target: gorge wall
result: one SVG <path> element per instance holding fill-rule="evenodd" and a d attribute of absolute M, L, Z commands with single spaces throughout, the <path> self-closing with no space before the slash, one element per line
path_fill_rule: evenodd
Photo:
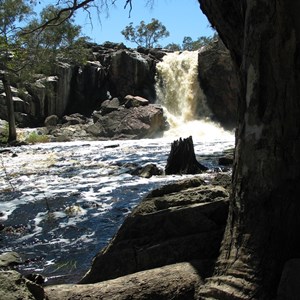
<path fill-rule="evenodd" d="M 91 53 L 90 58 L 85 66 L 74 66 L 64 63 L 58 65 L 54 76 L 38 78 L 35 83 L 29 84 L 24 88 L 18 90 L 17 85 L 12 87 L 16 119 L 20 127 L 41 126 L 48 115 L 56 115 L 60 118 L 67 114 L 80 113 L 89 117 L 94 110 L 98 110 L 105 100 L 115 97 L 123 98 L 129 94 L 143 97 L 153 104 L 156 100 L 155 82 L 156 66 L 168 52 L 162 49 L 151 49 L 139 48 L 135 50 L 128 49 L 122 44 L 106 43 L 102 45 L 90 44 Z M 216 42 L 211 45 L 200 50 L 198 56 L 198 77 L 214 119 L 229 128 L 235 127 L 237 90 L 236 78 L 232 69 L 232 65 L 229 53 L 221 43 Z M 6 119 L 5 94 L 0 84 L 0 119 Z"/>

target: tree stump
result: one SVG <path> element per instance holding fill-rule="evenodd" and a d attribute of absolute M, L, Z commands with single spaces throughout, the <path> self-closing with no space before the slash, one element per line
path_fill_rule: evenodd
<path fill-rule="evenodd" d="M 197 161 L 195 156 L 193 143 L 192 136 L 189 137 L 184 139 L 175 140 L 171 145 L 171 150 L 169 156 L 167 160 L 167 164 L 165 170 L 166 175 L 177 174 L 195 174 L 202 173 L 208 169 Z"/>

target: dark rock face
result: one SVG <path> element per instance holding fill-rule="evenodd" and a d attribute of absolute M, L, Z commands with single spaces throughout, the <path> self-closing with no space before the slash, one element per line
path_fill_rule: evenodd
<path fill-rule="evenodd" d="M 154 101 L 155 95 L 154 87 L 155 67 L 155 61 L 149 57 L 140 53 L 134 51 L 132 52 L 124 50 L 119 50 L 111 55 L 111 62 L 108 71 L 110 78 L 110 94 L 123 97 L 129 94 L 139 95 L 148 99 Z"/>
<path fill-rule="evenodd" d="M 94 109 L 99 110 L 102 102 L 111 97 L 124 98 L 127 94 L 138 95 L 150 100 L 150 102 L 154 102 L 155 98 L 155 91 L 154 87 L 155 79 L 155 68 L 157 60 L 155 57 L 122 47 L 112 46 L 116 44 L 105 45 L 92 47 L 93 58 L 84 68 L 77 68 L 73 76 L 72 91 L 73 91 L 69 102 L 68 113 L 76 112 L 80 112 L 84 114 L 90 114 Z"/>
<path fill-rule="evenodd" d="M 205 185 L 202 179 L 194 178 L 158 189 L 149 194 L 127 218 L 110 244 L 95 257 L 92 267 L 80 283 L 92 283 L 106 280 L 144 270 L 179 262 L 195 260 L 212 261 L 217 257 L 227 218 L 229 192 L 224 188 L 220 186 Z"/>
<path fill-rule="evenodd" d="M 101 46 L 97 45 L 90 45 L 91 53 L 90 59 L 84 67 L 74 66 L 64 63 L 60 63 L 57 67 L 54 76 L 42 76 L 33 83 L 28 85 L 21 91 L 12 86 L 12 90 L 17 121 L 23 126 L 33 125 L 32 126 L 42 125 L 46 117 L 50 115 L 57 115 L 60 119 L 64 114 L 81 113 L 89 117 L 93 110 L 99 109 L 102 102 L 110 97 L 117 97 L 124 98 L 127 94 L 138 95 L 147 99 L 153 103 L 155 99 L 155 91 L 154 87 L 155 79 L 155 66 L 157 61 L 156 55 L 149 54 L 147 55 L 134 50 L 127 49 L 124 45 L 111 43 L 107 43 Z M 7 119 L 5 96 L 0 82 L 0 119 Z M 159 57 L 163 56 L 162 50 Z"/>
<path fill-rule="evenodd" d="M 133 138 L 131 139 L 157 137 L 164 129 L 165 123 L 162 108 L 155 105 L 146 105 L 148 106 L 134 107 L 128 109 L 122 106 L 115 110 L 103 116 L 99 113 L 94 113 L 94 119 L 95 123 L 87 128 L 87 131 L 95 136 L 106 138 Z"/>
<path fill-rule="evenodd" d="M 229 52 L 220 39 L 208 47 L 204 48 L 199 52 L 198 63 L 198 73 L 200 85 L 207 99 L 207 103 L 213 114 L 214 118 L 224 126 L 230 129 L 236 127 L 237 117 L 237 105 L 239 90 L 238 78 L 235 72 L 231 57 Z"/>

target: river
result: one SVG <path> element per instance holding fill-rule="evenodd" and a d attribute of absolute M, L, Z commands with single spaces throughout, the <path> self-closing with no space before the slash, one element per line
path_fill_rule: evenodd
<path fill-rule="evenodd" d="M 193 136 L 195 151 L 198 160 L 210 170 L 201 176 L 207 179 L 219 170 L 218 159 L 224 150 L 234 147 L 234 134 L 226 131 L 210 121 L 202 92 L 198 85 L 196 63 L 198 53 L 173 54 L 158 66 L 157 93 L 159 102 L 164 106 L 170 129 L 163 138 L 121 141 L 86 141 L 62 143 L 50 143 L 17 147 L 10 152 L 0 153 L 0 225 L 2 229 L 0 233 L 1 252 L 15 251 L 23 256 L 24 263 L 17 267 L 22 273 L 40 273 L 48 278 L 48 283 L 75 282 L 87 271 L 96 253 L 105 246 L 118 230 L 124 219 L 149 191 L 169 182 L 184 178 L 184 176 L 154 176 L 149 179 L 130 175 L 132 168 L 152 163 L 164 169 L 171 148 L 171 144 L 175 139 Z M 187 60 L 181 59 L 186 54 Z"/>
<path fill-rule="evenodd" d="M 1 154 L 0 183 L 0 196 L 1 212 L 0 223 L 5 224 L 5 230 L 0 232 L 1 252 L 14 251 L 22 254 L 26 263 L 20 266 L 21 271 L 27 273 L 38 272 L 48 277 L 50 281 L 75 281 L 88 269 L 93 257 L 109 240 L 114 235 L 126 216 L 150 190 L 171 181 L 177 180 L 183 176 L 154 176 L 148 179 L 130 175 L 129 171 L 132 165 L 140 166 L 149 163 L 154 163 L 164 169 L 170 149 L 171 139 L 163 138 L 128 141 L 111 141 L 52 143 L 18 147 L 14 149 L 14 156 L 9 153 Z M 233 138 L 230 134 L 204 141 L 194 141 L 197 158 L 212 171 L 217 167 L 217 159 L 221 154 L 223 150 L 233 147 Z"/>

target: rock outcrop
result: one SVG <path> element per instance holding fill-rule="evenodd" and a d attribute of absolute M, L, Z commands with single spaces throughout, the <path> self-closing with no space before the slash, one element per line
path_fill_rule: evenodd
<path fill-rule="evenodd" d="M 73 78 L 72 92 L 67 112 L 73 113 L 78 112 L 88 115 L 94 110 L 99 109 L 102 102 L 108 98 L 113 97 L 124 98 L 127 94 L 138 95 L 147 99 L 153 103 L 155 100 L 155 91 L 154 89 L 156 65 L 157 59 L 152 55 L 141 53 L 135 50 L 127 49 L 124 45 L 109 43 L 102 45 L 91 45 L 91 50 L 92 54 L 89 62 L 83 67 L 77 67 L 74 73 Z"/>
<path fill-rule="evenodd" d="M 234 69 L 231 57 L 229 52 L 221 40 L 217 40 L 207 47 L 203 47 L 199 52 L 198 61 L 198 76 L 200 85 L 206 97 L 208 105 L 213 114 L 213 118 L 229 129 L 236 127 L 237 117 L 237 105 L 239 89 L 238 79 Z"/>
<path fill-rule="evenodd" d="M 85 66 L 74 66 L 64 63 L 59 63 L 53 76 L 39 76 L 34 83 L 28 84 L 21 89 L 16 88 L 20 84 L 13 84 L 12 90 L 17 122 L 22 127 L 41 125 L 46 117 L 50 115 L 56 115 L 61 118 L 64 114 L 77 113 L 81 113 L 88 116 L 96 109 L 100 107 L 101 103 L 110 96 L 123 98 L 129 94 L 139 95 L 150 100 L 150 102 L 154 102 L 155 98 L 155 92 L 154 88 L 155 78 L 155 65 L 158 60 L 153 53 L 145 54 L 132 49 L 128 49 L 123 45 L 111 43 L 100 45 L 90 44 L 90 59 Z M 0 81 L 0 119 L 7 119 L 5 96 L 3 88 Z M 162 53 L 159 53 L 158 57 L 162 57 Z"/>
<path fill-rule="evenodd" d="M 194 260 L 200 260 L 208 265 L 217 257 L 227 218 L 229 192 L 221 186 L 206 185 L 201 178 L 194 178 L 168 185 L 151 192 L 126 219 L 116 235 L 105 249 L 104 249 L 95 257 L 91 268 L 81 281 L 81 283 L 93 283 L 111 279 L 141 271 L 180 262 L 186 262 Z"/>
<path fill-rule="evenodd" d="M 151 104 L 144 106 L 131 106 L 127 108 L 124 106 L 110 106 L 108 104 L 103 108 L 105 109 L 98 112 L 94 112 L 93 115 L 94 124 L 87 127 L 87 132 L 96 137 L 102 138 L 119 139 L 129 138 L 132 139 L 158 137 L 164 130 L 166 126 L 162 108 L 159 106 Z"/>

